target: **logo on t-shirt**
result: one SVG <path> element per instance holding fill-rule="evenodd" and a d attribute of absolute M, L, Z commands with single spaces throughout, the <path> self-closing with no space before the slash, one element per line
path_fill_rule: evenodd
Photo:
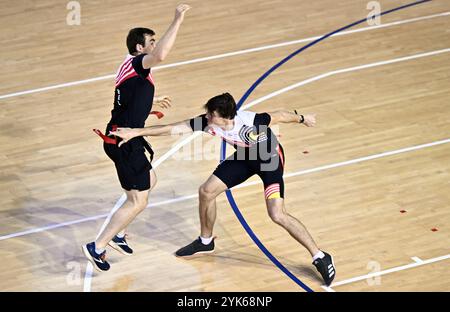
<path fill-rule="evenodd" d="M 121 98 L 120 89 L 116 88 L 117 96 L 117 103 L 120 107 L 122 104 L 120 102 Z"/>
<path fill-rule="evenodd" d="M 239 136 L 243 142 L 247 144 L 248 145 L 252 145 L 268 140 L 266 132 L 262 131 L 258 133 L 255 126 L 250 127 L 246 126 L 244 126 L 240 129 L 239 134 Z"/>

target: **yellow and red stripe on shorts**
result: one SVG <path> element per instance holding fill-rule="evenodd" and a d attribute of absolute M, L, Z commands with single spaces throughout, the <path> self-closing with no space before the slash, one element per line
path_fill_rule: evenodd
<path fill-rule="evenodd" d="M 268 199 L 281 198 L 280 189 L 280 185 L 279 183 L 275 183 L 270 185 L 265 188 L 265 198 Z"/>

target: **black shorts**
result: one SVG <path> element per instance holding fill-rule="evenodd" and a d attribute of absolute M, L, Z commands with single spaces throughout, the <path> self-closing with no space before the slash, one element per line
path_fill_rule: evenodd
<path fill-rule="evenodd" d="M 104 143 L 104 149 L 109 158 L 114 162 L 119 180 L 123 189 L 128 190 L 126 191 L 135 190 L 142 191 L 150 189 L 150 171 L 152 167 L 146 155 L 144 146 L 137 140 L 133 139 L 119 147 L 117 145 Z"/>
<path fill-rule="evenodd" d="M 217 177 L 230 188 L 242 183 L 255 174 L 259 176 L 263 182 L 265 193 L 265 199 L 280 198 L 284 198 L 284 183 L 283 176 L 285 159 L 282 147 L 280 144 L 277 148 L 277 153 L 272 156 L 269 160 L 241 160 L 237 159 L 237 152 L 236 152 L 218 165 L 213 174 Z"/>

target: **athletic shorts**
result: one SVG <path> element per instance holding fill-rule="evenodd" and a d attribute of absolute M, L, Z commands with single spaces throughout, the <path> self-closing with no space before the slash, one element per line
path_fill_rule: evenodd
<path fill-rule="evenodd" d="M 213 174 L 217 177 L 230 189 L 233 187 L 242 183 L 252 176 L 256 174 L 260 177 L 264 185 L 265 195 L 265 199 L 284 198 L 284 183 L 283 176 L 285 159 L 283 150 L 280 144 L 277 149 L 277 154 L 274 154 L 270 159 L 265 161 L 261 160 L 241 160 L 237 159 L 237 151 L 232 155 L 218 165 Z M 272 165 L 268 165 L 270 161 Z"/>
<path fill-rule="evenodd" d="M 122 188 L 128 191 L 133 190 L 143 191 L 150 189 L 150 171 L 152 167 L 145 153 L 145 149 L 141 141 L 136 140 L 140 138 L 135 138 L 124 144 L 120 147 L 114 144 L 110 144 L 104 143 L 104 150 L 110 159 L 114 162 L 119 180 Z"/>

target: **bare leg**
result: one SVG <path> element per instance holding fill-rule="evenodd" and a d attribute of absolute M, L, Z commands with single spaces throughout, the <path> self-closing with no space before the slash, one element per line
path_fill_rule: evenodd
<path fill-rule="evenodd" d="M 137 215 L 146 208 L 148 199 L 149 190 L 143 191 L 132 190 L 130 191 L 126 191 L 127 199 L 124 203 L 112 216 L 110 221 L 102 233 L 100 234 L 95 243 L 97 248 L 101 249 L 105 248 L 109 241 L 118 233 L 134 220 Z"/>
<path fill-rule="evenodd" d="M 291 215 L 287 213 L 285 207 L 283 198 L 275 198 L 273 199 L 266 199 L 266 204 L 268 211 L 269 215 L 274 222 L 281 226 L 295 239 L 305 247 L 309 251 L 312 256 L 316 255 L 319 251 L 319 250 L 316 244 L 306 228 L 301 222 Z"/>
<path fill-rule="evenodd" d="M 199 191 L 199 212 L 201 227 L 201 236 L 206 238 L 212 236 L 213 229 L 216 217 L 216 197 L 227 189 L 227 186 L 218 178 L 212 174 L 204 184 L 200 186 Z"/>
<path fill-rule="evenodd" d="M 157 177 L 155 172 L 153 168 L 150 172 L 150 191 L 149 189 L 150 193 L 156 185 L 157 181 Z M 122 237 L 123 236 L 126 234 L 127 234 L 127 227 L 121 230 L 121 231 L 116 234 L 118 234 Z"/>

